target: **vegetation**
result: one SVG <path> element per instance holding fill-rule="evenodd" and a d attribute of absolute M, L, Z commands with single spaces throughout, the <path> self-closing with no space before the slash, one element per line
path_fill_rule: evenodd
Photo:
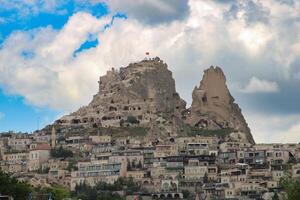
<path fill-rule="evenodd" d="M 31 193 L 32 189 L 27 183 L 18 181 L 16 178 L 10 177 L 10 175 L 4 172 L 0 171 L 0 193 L 4 195 L 8 195 L 13 197 L 16 200 L 23 200 L 25 196 L 26 198 Z"/>
<path fill-rule="evenodd" d="M 149 130 L 149 128 L 147 127 L 112 127 L 104 128 L 106 127 L 101 127 L 100 130 L 100 132 L 104 134 L 109 134 L 113 136 L 111 137 L 134 136 L 145 136 Z"/>
<path fill-rule="evenodd" d="M 137 118 L 133 116 L 128 116 L 126 122 L 133 124 L 139 124 L 140 123 L 139 120 L 135 119 Z"/>
<path fill-rule="evenodd" d="M 300 198 L 300 179 L 294 178 L 293 179 L 290 173 L 286 173 L 286 174 L 280 181 L 280 185 L 283 189 L 286 194 L 284 199 L 291 200 L 299 200 Z"/>
<path fill-rule="evenodd" d="M 73 157 L 73 153 L 72 151 L 67 149 L 63 149 L 61 145 L 59 148 L 57 148 L 51 149 L 51 156 L 55 158 L 62 158 Z"/>
<path fill-rule="evenodd" d="M 78 170 L 77 164 L 76 160 L 70 160 L 67 168 L 68 171 L 77 170 Z"/>
<path fill-rule="evenodd" d="M 65 198 L 69 198 L 71 196 L 69 190 L 67 188 L 57 185 L 53 185 L 55 186 L 44 188 L 36 188 L 34 192 L 31 195 L 33 199 L 40 199 L 44 197 L 44 198 L 49 199 L 45 197 L 47 197 L 51 194 L 52 200 L 61 200 Z"/>
<path fill-rule="evenodd" d="M 183 190 L 182 192 L 184 200 L 185 199 L 189 199 L 191 195 L 189 191 L 187 190 Z"/>
<path fill-rule="evenodd" d="M 233 129 L 229 128 L 214 130 L 201 129 L 196 127 L 188 126 L 186 126 L 184 131 L 187 135 L 188 136 L 194 136 L 198 135 L 203 136 L 215 136 L 224 137 L 228 135 L 234 131 Z"/>
<path fill-rule="evenodd" d="M 102 182 L 99 183 L 94 187 L 89 186 L 85 184 L 78 185 L 75 187 L 75 191 L 72 193 L 72 197 L 79 199 L 86 200 L 125 200 L 126 198 L 118 194 L 117 191 L 124 191 L 126 195 L 130 195 L 136 192 L 140 191 L 140 187 L 135 183 L 134 183 L 132 178 L 127 179 L 121 178 L 120 178 L 113 184 L 109 184 Z"/>

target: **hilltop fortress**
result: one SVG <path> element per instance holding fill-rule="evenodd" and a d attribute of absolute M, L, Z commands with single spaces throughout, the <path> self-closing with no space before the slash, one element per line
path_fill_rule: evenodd
<path fill-rule="evenodd" d="M 151 59 L 129 64 L 127 67 L 122 67 L 118 70 L 112 69 L 106 73 L 106 75 L 100 77 L 99 84 L 99 91 L 93 98 L 90 104 L 81 108 L 74 112 L 55 121 L 54 125 L 67 126 L 71 127 L 76 126 L 91 127 L 95 128 L 100 127 L 148 127 L 149 129 L 147 136 L 164 137 L 186 135 L 191 130 L 214 130 L 229 129 L 240 134 L 239 138 L 249 142 L 254 143 L 250 130 L 243 116 L 239 107 L 235 102 L 226 85 L 226 78 L 220 67 L 211 67 L 205 71 L 200 86 L 195 88 L 192 94 L 193 99 L 191 108 L 186 108 L 186 102 L 180 97 L 175 88 L 175 82 L 172 76 L 172 72 L 168 68 L 167 64 L 163 62 L 160 58 L 156 57 Z"/>

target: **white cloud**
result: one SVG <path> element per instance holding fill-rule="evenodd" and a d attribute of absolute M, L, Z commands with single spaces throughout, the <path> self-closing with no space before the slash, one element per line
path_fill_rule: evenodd
<path fill-rule="evenodd" d="M 35 15 L 41 12 L 47 12 L 51 13 L 56 12 L 58 8 L 62 5 L 62 2 L 58 0 L 0 0 L 0 4 L 1 6 L 0 10 L 17 10 L 20 17 L 26 17 L 31 15 Z"/>
<path fill-rule="evenodd" d="M 33 30 L 14 32 L 6 39 L 0 51 L 0 84 L 9 93 L 22 95 L 30 103 L 36 106 L 44 106 L 65 111 L 74 110 L 80 106 L 88 103 L 97 90 L 97 83 L 99 75 L 103 75 L 108 68 L 124 66 L 131 62 L 140 60 L 144 58 L 144 52 L 149 51 L 151 56 L 158 56 L 168 63 L 176 79 L 177 88 L 184 99 L 190 101 L 192 88 L 199 83 L 203 69 L 213 65 L 218 65 L 224 68 L 229 81 L 241 83 L 245 80 L 249 80 L 253 76 L 275 80 L 288 78 L 290 63 L 300 56 L 294 44 L 300 44 L 300 37 L 290 37 L 282 32 L 283 19 L 288 19 L 294 16 L 299 10 L 299 5 L 291 8 L 284 15 L 272 10 L 275 5 L 278 10 L 277 3 L 264 5 L 271 11 L 269 23 L 255 22 L 248 24 L 244 15 L 228 20 L 224 15 L 229 9 L 228 5 L 210 1 L 188 0 L 189 14 L 179 20 L 170 20 L 166 23 L 155 25 L 142 23 L 135 12 L 146 3 L 156 8 L 156 4 L 163 1 L 140 1 L 136 3 L 122 3 L 122 7 L 128 14 L 128 20 L 116 19 L 111 27 L 103 31 L 104 25 L 108 23 L 110 18 L 97 18 L 85 13 L 75 13 L 61 30 L 53 30 L 50 26 Z M 278 90 L 278 85 L 273 82 L 252 78 L 245 89 L 249 92 L 273 92 Z M 79 53 L 74 58 L 72 53 L 86 41 L 91 33 L 101 42 L 98 46 Z M 169 13 L 178 12 L 177 7 L 173 7 L 168 4 L 161 8 Z M 290 24 L 287 29 L 291 32 L 300 32 L 299 24 Z M 152 17 L 154 12 L 144 14 Z"/>
<path fill-rule="evenodd" d="M 180 20 L 184 18 L 184 17 L 188 15 L 188 1 L 176 0 L 131 0 L 122 1 L 118 0 L 105 0 L 109 7 L 113 12 L 125 12 L 128 17 L 137 19 L 142 22 L 148 24 L 158 24 L 166 22 L 170 22 L 174 20 Z"/>
<path fill-rule="evenodd" d="M 300 143 L 300 120 L 299 122 L 290 127 L 288 130 L 284 131 L 276 136 L 277 141 L 281 142 L 282 143 Z"/>
<path fill-rule="evenodd" d="M 252 77 L 249 82 L 245 87 L 245 88 L 241 90 L 242 92 L 247 93 L 270 93 L 277 92 L 279 91 L 279 87 L 277 83 L 275 82 L 265 80 L 257 78 L 258 77 Z"/>
<path fill-rule="evenodd" d="M 284 115 L 269 114 L 247 113 L 247 121 L 250 127 L 255 140 L 258 143 L 300 143 L 300 114 L 282 114 Z"/>
<path fill-rule="evenodd" d="M 114 1 L 108 2 L 113 11 L 125 11 L 128 16 L 127 20 L 117 19 L 110 28 L 103 31 L 104 25 L 110 22 L 110 17 L 98 19 L 86 13 L 77 13 L 72 16 L 61 30 L 55 30 L 50 27 L 44 27 L 33 30 L 13 32 L 5 41 L 0 49 L 0 85 L 8 93 L 21 95 L 31 104 L 35 106 L 43 106 L 58 109 L 65 113 L 76 109 L 80 106 L 88 103 L 97 91 L 97 83 L 99 75 L 103 75 L 108 68 L 125 66 L 130 62 L 138 61 L 144 58 L 144 52 L 149 51 L 151 56 L 158 56 L 168 63 L 176 79 L 177 89 L 183 98 L 190 101 L 192 88 L 199 83 L 203 69 L 213 65 L 218 65 L 224 68 L 229 83 L 244 84 L 244 80 L 250 80 L 244 89 L 247 93 L 268 92 L 280 92 L 277 82 L 287 81 L 298 76 L 291 76 L 291 65 L 300 55 L 300 38 L 298 34 L 300 30 L 299 22 L 295 21 L 300 12 L 300 2 L 295 2 L 295 6 L 283 5 L 274 0 L 261 1 L 266 10 L 269 10 L 268 22 L 257 20 L 248 14 L 247 6 L 243 6 L 239 9 L 237 18 L 229 19 L 223 16 L 228 12 L 229 8 L 228 4 L 219 4 L 214 1 L 188 0 L 189 13 L 177 16 L 182 11 L 180 7 L 160 0 L 150 1 Z M 290 141 L 299 142 L 298 131 L 300 126 L 299 115 L 262 114 L 258 111 L 253 110 L 254 114 L 246 111 L 245 117 L 257 142 L 275 142 Z M 93 34 L 101 43 L 96 47 L 80 52 L 73 58 L 73 52 L 77 49 Z M 21 9 L 22 15 L 39 12 L 38 7 L 28 1 L 28 5 Z M 57 4 L 47 1 L 43 9 L 50 11 L 57 9 Z M 20 6 L 14 1 L 5 1 L 3 5 L 12 2 L 11 6 Z M 43 122 L 50 123 L 46 117 Z M 256 77 L 265 77 L 262 80 Z"/>
<path fill-rule="evenodd" d="M 26 32 L 19 31 L 14 33 L 4 42 L 3 47 L 0 51 L 0 83 L 8 93 L 22 95 L 31 104 L 38 106 L 43 106 L 68 111 L 73 110 L 84 102 L 88 102 L 92 94 L 96 92 L 97 88 L 96 82 L 98 75 L 104 72 L 108 68 L 100 68 L 105 65 L 95 57 L 91 60 L 85 56 L 89 51 L 85 52 L 76 58 L 73 58 L 73 53 L 89 36 L 103 30 L 104 25 L 110 22 L 110 18 L 104 18 L 99 20 L 86 13 L 78 13 L 69 19 L 68 23 L 59 31 L 54 30 L 50 27 L 42 28 Z M 24 52 L 30 55 L 31 56 L 24 56 Z"/>
<path fill-rule="evenodd" d="M 0 120 L 2 120 L 5 116 L 5 114 L 1 112 L 0 113 Z"/>

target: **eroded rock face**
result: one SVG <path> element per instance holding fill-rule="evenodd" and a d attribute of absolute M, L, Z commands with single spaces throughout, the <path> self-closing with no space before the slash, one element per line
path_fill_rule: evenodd
<path fill-rule="evenodd" d="M 166 64 L 158 58 L 152 59 L 130 64 L 126 67 L 117 70 L 113 69 L 108 71 L 106 75 L 100 77 L 99 84 L 99 91 L 93 98 L 90 104 L 81 108 L 75 112 L 63 117 L 55 122 L 54 124 L 68 126 L 99 127 L 121 127 L 140 126 L 149 128 L 148 137 L 177 136 L 180 134 L 186 134 L 187 127 L 196 127 L 200 129 L 205 129 L 216 130 L 226 128 L 231 128 L 236 131 L 244 133 L 248 142 L 254 143 L 251 133 L 238 105 L 234 103 L 234 100 L 229 91 L 226 85 L 226 79 L 221 69 L 212 67 L 206 70 L 199 87 L 195 87 L 192 96 L 193 100 L 191 108 L 187 109 L 185 101 L 181 99 L 175 88 L 175 82 L 172 76 L 172 72 L 168 69 Z"/>
<path fill-rule="evenodd" d="M 168 69 L 166 64 L 158 58 L 145 60 L 138 63 L 134 63 L 124 68 L 108 71 L 106 75 L 100 77 L 99 84 L 99 92 L 93 98 L 92 102 L 87 106 L 81 108 L 77 111 L 56 121 L 57 124 L 74 124 L 89 125 L 93 124 L 97 126 L 109 127 L 128 126 L 134 125 L 145 126 L 152 126 L 152 122 L 159 123 L 172 124 L 173 118 L 181 119 L 181 114 L 185 107 L 186 103 L 180 97 L 175 88 L 175 82 L 170 71 Z"/>
<path fill-rule="evenodd" d="M 231 95 L 227 87 L 226 83 L 226 79 L 224 74 L 220 67 L 211 67 L 204 71 L 204 75 L 199 87 L 195 87 L 192 94 L 192 104 L 186 117 L 186 123 L 200 128 L 209 129 L 214 129 L 231 128 L 237 131 L 244 132 L 249 143 L 254 143 L 254 141 L 249 128 L 244 118 L 238 105 L 234 103 L 234 99 Z"/>

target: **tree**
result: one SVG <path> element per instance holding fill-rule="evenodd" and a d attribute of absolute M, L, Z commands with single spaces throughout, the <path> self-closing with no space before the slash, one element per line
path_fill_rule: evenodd
<path fill-rule="evenodd" d="M 286 194 L 286 196 L 287 200 L 299 200 L 300 198 L 300 180 L 292 177 L 290 173 L 287 173 L 280 181 L 280 185 L 283 189 Z"/>
<path fill-rule="evenodd" d="M 190 192 L 187 190 L 182 190 L 183 197 L 184 199 L 188 199 L 190 196 Z"/>
<path fill-rule="evenodd" d="M 66 169 L 71 172 L 73 170 L 78 170 L 78 168 L 76 164 L 77 164 L 76 160 L 70 160 L 68 165 Z"/>
<path fill-rule="evenodd" d="M 73 153 L 72 151 L 67 149 L 63 149 L 61 145 L 59 148 L 57 148 L 51 149 L 51 156 L 55 158 L 62 158 L 73 157 Z"/>
<path fill-rule="evenodd" d="M 23 200 L 23 199 L 28 197 L 32 190 L 32 189 L 27 183 L 18 181 L 16 178 L 12 177 L 10 177 L 10 175 L 0 170 L 0 193 L 4 195 L 8 195 L 12 196 L 15 200 Z"/>
<path fill-rule="evenodd" d="M 113 190 L 120 190 L 122 189 L 122 185 L 119 184 L 124 181 L 124 180 L 119 179 L 115 184 L 99 183 L 98 183 L 96 187 L 92 187 L 85 184 L 76 185 L 75 190 L 72 194 L 72 197 L 76 198 L 74 199 L 91 200 L 124 200 L 127 198 L 122 197 L 116 193 L 113 192 Z"/>
<path fill-rule="evenodd" d="M 128 116 L 126 121 L 129 123 L 134 124 L 139 124 L 139 120 L 135 119 L 137 118 L 133 116 Z"/>
<path fill-rule="evenodd" d="M 70 193 L 69 190 L 61 186 L 57 186 L 59 185 L 55 186 L 51 188 L 50 187 L 49 193 L 50 191 L 53 195 L 53 199 L 55 200 L 59 200 L 70 197 Z"/>

